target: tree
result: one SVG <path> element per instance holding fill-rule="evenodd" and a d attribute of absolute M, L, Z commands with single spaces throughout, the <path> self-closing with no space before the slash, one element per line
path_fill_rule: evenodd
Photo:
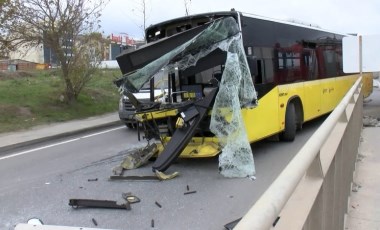
<path fill-rule="evenodd" d="M 0 0 L 0 57 L 6 57 L 9 51 L 10 46 L 7 41 L 7 35 L 6 31 L 3 27 L 2 25 L 5 25 L 9 19 L 13 17 L 13 15 L 15 12 L 15 10 L 12 4 L 11 5 L 11 0 Z"/>
<path fill-rule="evenodd" d="M 147 11 L 148 1 L 146 0 L 136 0 L 138 1 L 133 1 L 134 5 L 132 11 L 137 13 L 138 14 L 137 16 L 139 19 L 139 21 L 141 16 L 142 20 L 142 24 L 137 26 L 143 31 L 142 32 L 144 39 L 146 39 L 145 36 L 145 32 L 147 20 L 147 15 L 148 15 Z"/>
<path fill-rule="evenodd" d="M 100 27 L 100 16 L 106 0 L 6 0 L 0 16 L 0 30 L 2 37 L 0 41 L 0 49 L 9 50 L 14 50 L 18 47 L 23 46 L 31 47 L 43 44 L 44 46 L 49 47 L 56 57 L 59 63 L 65 85 L 65 98 L 68 103 L 75 101 L 78 97 L 85 84 L 89 81 L 94 70 L 101 60 L 96 56 L 100 55 L 99 43 L 102 42 L 101 35 L 95 33 Z"/>
<path fill-rule="evenodd" d="M 185 11 L 185 15 L 188 16 L 190 11 L 190 8 L 191 0 L 184 0 Z"/>

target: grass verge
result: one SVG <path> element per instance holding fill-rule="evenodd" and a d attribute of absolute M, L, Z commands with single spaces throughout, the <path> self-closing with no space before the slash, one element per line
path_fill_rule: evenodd
<path fill-rule="evenodd" d="M 121 75 L 120 70 L 99 70 L 83 90 L 76 103 L 69 105 L 61 101 L 64 90 L 64 84 L 57 70 L 45 70 L 41 71 L 6 73 L 0 73 L 0 133 L 20 130 L 29 128 L 33 126 L 76 119 L 80 119 L 115 111 L 116 112 L 118 107 L 119 93 L 112 81 Z"/>

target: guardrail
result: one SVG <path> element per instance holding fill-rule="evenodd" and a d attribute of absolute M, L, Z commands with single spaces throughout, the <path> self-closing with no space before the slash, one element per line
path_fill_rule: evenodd
<path fill-rule="evenodd" d="M 284 229 L 288 230 L 303 229 L 344 229 L 345 212 L 347 212 L 351 185 L 360 138 L 362 125 L 363 98 L 361 88 L 361 78 L 359 78 L 339 104 L 288 165 L 261 197 L 239 222 L 234 229 L 238 230 L 245 229 L 255 230 L 272 229 Z"/>

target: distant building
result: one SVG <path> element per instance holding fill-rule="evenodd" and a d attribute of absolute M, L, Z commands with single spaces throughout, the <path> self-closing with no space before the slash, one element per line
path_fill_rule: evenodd
<path fill-rule="evenodd" d="M 16 51 L 12 52 L 9 53 L 9 59 L 14 60 L 23 60 L 28 62 L 39 63 L 41 64 L 44 63 L 44 47 L 45 46 L 41 45 L 37 47 L 32 47 L 20 46 Z"/>
<path fill-rule="evenodd" d="M 116 60 L 116 57 L 126 50 L 135 50 L 146 43 L 144 40 L 139 40 L 131 38 L 125 33 L 122 34 L 124 35 L 116 35 L 112 34 L 108 37 L 110 41 L 109 48 L 109 56 L 107 60 Z"/>
<path fill-rule="evenodd" d="M 35 47 L 20 46 L 16 51 L 9 53 L 7 59 L 0 60 L 0 71 L 4 71 L 8 70 L 12 71 L 17 70 L 36 69 L 58 67 L 59 65 L 56 55 L 48 45 L 44 44 Z M 102 50 L 102 61 L 116 60 L 116 57 L 126 50 L 134 50 L 145 44 L 145 40 L 139 40 L 130 38 L 124 32 L 123 35 L 116 35 L 112 34 L 103 40 L 89 45 L 89 52 L 93 52 L 91 48 L 96 46 L 97 49 Z M 65 55 L 70 56 L 74 55 L 72 51 L 73 41 L 70 39 L 65 39 L 62 43 L 65 51 Z"/>

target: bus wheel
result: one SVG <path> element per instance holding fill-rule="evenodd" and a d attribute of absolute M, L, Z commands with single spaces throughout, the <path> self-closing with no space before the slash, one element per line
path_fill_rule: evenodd
<path fill-rule="evenodd" d="M 289 103 L 286 110 L 285 119 L 285 128 L 283 132 L 281 133 L 280 133 L 279 137 L 281 141 L 293 141 L 295 138 L 297 126 L 296 115 L 295 107 L 293 103 Z"/>

